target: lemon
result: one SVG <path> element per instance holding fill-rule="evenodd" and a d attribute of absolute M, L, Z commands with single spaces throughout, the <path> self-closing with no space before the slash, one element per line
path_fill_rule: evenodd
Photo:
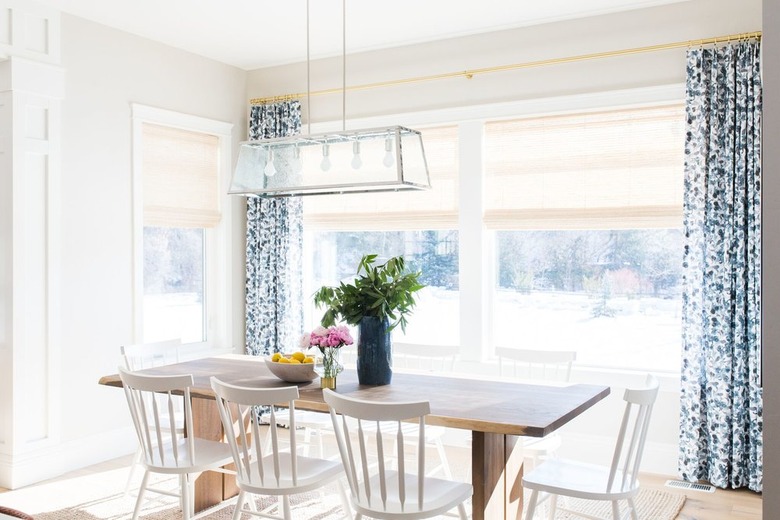
<path fill-rule="evenodd" d="M 293 358 L 294 359 L 290 359 L 289 362 L 291 364 L 301 364 L 301 361 L 297 359 Z"/>
<path fill-rule="evenodd" d="M 302 352 L 298 351 L 296 352 L 294 352 L 291 356 L 291 358 L 297 360 L 298 362 L 302 362 L 305 358 L 306 357 Z"/>
<path fill-rule="evenodd" d="M 285 357 L 280 357 L 278 361 L 280 363 L 291 363 L 291 360 Z"/>
<path fill-rule="evenodd" d="M 312 357 L 308 357 L 308 356 L 304 358 L 303 363 L 306 364 L 310 364 L 314 363 L 314 359 Z"/>
<path fill-rule="evenodd" d="M 274 353 L 271 359 L 275 362 L 279 361 L 281 357 L 282 357 L 280 353 L 276 352 L 277 353 Z"/>

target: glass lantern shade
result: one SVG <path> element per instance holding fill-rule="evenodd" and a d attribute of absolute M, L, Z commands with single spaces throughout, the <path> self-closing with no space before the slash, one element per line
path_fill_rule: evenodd
<path fill-rule="evenodd" d="M 229 193 L 239 195 L 259 197 L 283 197 L 309 195 L 430 189 L 430 180 L 420 132 L 399 126 L 372 129 L 305 135 L 242 142 Z"/>

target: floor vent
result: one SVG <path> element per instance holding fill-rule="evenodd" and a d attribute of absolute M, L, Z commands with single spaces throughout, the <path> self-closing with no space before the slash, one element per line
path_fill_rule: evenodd
<path fill-rule="evenodd" d="M 715 487 L 711 485 L 707 484 L 692 483 L 683 481 L 673 480 L 668 480 L 665 484 L 666 487 L 704 492 L 711 493 L 715 493 Z"/>

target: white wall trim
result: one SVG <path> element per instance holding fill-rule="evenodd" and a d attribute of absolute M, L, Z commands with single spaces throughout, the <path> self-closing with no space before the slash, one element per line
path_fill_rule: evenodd
<path fill-rule="evenodd" d="M 222 220 L 213 231 L 206 234 L 206 274 L 207 314 L 206 318 L 207 344 L 193 347 L 213 355 L 214 349 L 220 349 L 232 344 L 232 328 L 230 324 L 230 312 L 232 308 L 228 282 L 230 278 L 228 270 L 231 260 L 229 233 L 232 227 L 232 206 L 227 194 L 232 168 L 232 124 L 203 117 L 135 103 L 131 103 L 132 121 L 132 179 L 133 265 L 133 317 L 135 342 L 141 342 L 143 337 L 143 220 L 142 123 L 151 123 L 219 136 L 220 175 L 219 184 L 223 194 L 220 200 Z"/>
<path fill-rule="evenodd" d="M 633 107 L 650 106 L 684 101 L 685 91 L 685 84 L 669 84 L 665 85 L 561 96 L 478 105 L 350 119 L 346 121 L 347 130 L 395 125 L 400 125 L 412 127 L 448 124 L 479 120 L 494 120 L 515 118 L 527 116 L 539 116 L 563 113 L 594 111 L 612 107 Z M 341 130 L 341 120 L 311 124 L 311 133 L 317 133 Z"/>
<path fill-rule="evenodd" d="M 26 454 L 11 457 L 0 453 L 0 480 L 11 489 L 16 489 L 84 467 L 130 454 L 134 452 L 138 443 L 133 427 L 128 427 L 114 430 L 55 445 Z"/>

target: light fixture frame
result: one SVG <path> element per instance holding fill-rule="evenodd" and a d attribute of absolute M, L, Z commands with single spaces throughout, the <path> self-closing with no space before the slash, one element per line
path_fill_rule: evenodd
<path fill-rule="evenodd" d="M 377 192 L 389 192 L 430 189 L 430 177 L 420 132 L 400 125 L 367 129 L 311 134 L 300 134 L 284 137 L 245 141 L 239 144 L 239 155 L 229 194 L 265 198 L 288 197 L 314 195 Z M 302 175 L 288 174 L 288 178 L 299 177 L 298 183 L 284 186 L 275 186 L 273 182 L 281 169 L 276 166 L 277 174 L 269 177 L 263 171 L 264 163 L 252 164 L 255 152 L 251 149 L 259 149 L 278 158 L 286 150 L 292 154 L 295 147 L 299 149 L 314 146 L 350 145 L 354 143 L 381 139 L 385 141 L 392 140 L 395 172 L 391 179 L 385 171 L 383 180 L 372 180 L 372 173 L 365 168 L 353 170 L 354 178 L 347 183 L 341 182 L 328 183 L 329 172 L 317 171 L 316 175 L 321 182 L 310 184 L 305 183 Z M 420 157 L 414 160 L 404 159 L 404 142 L 415 138 L 419 143 Z M 422 172 L 417 168 L 422 165 Z"/>
<path fill-rule="evenodd" d="M 305 135 L 297 135 L 242 142 L 239 146 L 239 154 L 228 194 L 258 197 L 289 197 L 306 195 L 356 193 L 431 189 L 430 179 L 421 132 L 400 126 L 346 131 L 346 0 L 342 0 L 342 131 L 312 134 L 310 119 L 308 124 L 309 132 Z M 322 145 L 324 161 L 330 165 L 328 149 L 331 145 L 360 142 L 376 139 L 386 139 L 393 135 L 396 175 L 393 179 L 370 180 L 371 168 L 353 168 L 355 175 L 349 182 L 327 182 L 327 177 L 323 177 L 325 182 L 307 185 L 302 175 L 292 167 L 292 161 L 287 160 L 281 172 L 273 158 L 281 152 L 291 149 L 297 160 L 301 147 Z M 310 0 L 306 0 L 307 104 L 311 108 L 310 75 Z M 402 138 L 415 138 L 419 146 L 411 147 L 419 149 L 420 157 L 404 161 Z M 289 184 L 280 186 L 268 180 L 280 174 Z M 267 150 L 261 167 L 257 153 L 253 149 Z M 269 156 L 272 175 L 264 175 L 264 168 Z M 422 173 L 414 170 L 421 165 Z M 405 170 L 405 163 L 410 166 L 409 171 Z M 382 171 L 377 175 L 384 175 L 387 171 Z M 357 144 L 355 151 L 361 149 Z M 321 168 L 329 170 L 330 166 Z"/>

